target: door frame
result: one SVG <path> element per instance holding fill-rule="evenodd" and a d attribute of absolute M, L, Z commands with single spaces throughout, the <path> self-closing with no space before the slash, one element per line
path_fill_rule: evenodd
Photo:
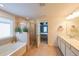
<path fill-rule="evenodd" d="M 40 39 L 40 22 L 49 22 L 46 20 L 39 20 L 37 21 L 36 22 L 36 35 L 37 43 L 37 47 L 39 47 L 41 42 Z"/>

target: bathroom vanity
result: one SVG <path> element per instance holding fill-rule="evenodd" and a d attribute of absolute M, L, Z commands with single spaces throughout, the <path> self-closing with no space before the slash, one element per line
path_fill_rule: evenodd
<path fill-rule="evenodd" d="M 78 41 L 79 38 L 72 38 L 65 34 L 61 34 L 63 33 L 57 35 L 57 43 L 59 48 L 65 57 L 66 56 L 79 56 L 79 39 Z"/>

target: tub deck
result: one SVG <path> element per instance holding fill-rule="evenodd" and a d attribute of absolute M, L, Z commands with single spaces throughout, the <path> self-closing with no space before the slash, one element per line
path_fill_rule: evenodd
<path fill-rule="evenodd" d="M 5 45 L 1 45 L 0 48 L 0 56 L 19 56 L 23 55 L 26 51 L 26 43 L 22 42 L 17 42 L 15 43 L 9 43 Z"/>

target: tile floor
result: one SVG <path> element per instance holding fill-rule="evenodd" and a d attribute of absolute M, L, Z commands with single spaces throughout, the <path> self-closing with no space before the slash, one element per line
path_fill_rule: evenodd
<path fill-rule="evenodd" d="M 40 47 L 38 48 L 35 47 L 28 51 L 26 55 L 27 56 L 63 56 L 60 50 L 59 49 L 59 48 L 53 46 L 49 46 L 46 44 L 42 44 L 44 43 L 40 44 Z"/>

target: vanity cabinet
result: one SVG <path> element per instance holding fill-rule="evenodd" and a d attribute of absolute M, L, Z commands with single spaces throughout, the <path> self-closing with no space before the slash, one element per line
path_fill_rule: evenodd
<path fill-rule="evenodd" d="M 66 49 L 65 47 L 66 51 L 66 56 L 75 56 L 75 55 L 71 49 L 72 46 L 66 42 L 65 45 L 66 43 Z"/>
<path fill-rule="evenodd" d="M 59 49 L 61 49 L 61 38 L 59 37 L 57 37 L 58 45 Z"/>
<path fill-rule="evenodd" d="M 63 54 L 64 56 L 65 54 L 65 44 L 63 40 L 61 40 L 61 51 Z"/>
<path fill-rule="evenodd" d="M 75 56 L 75 55 L 70 48 L 66 46 L 66 56 Z"/>
<path fill-rule="evenodd" d="M 75 55 L 79 56 L 79 51 L 73 47 L 71 47 L 71 49 Z"/>
<path fill-rule="evenodd" d="M 69 43 L 59 36 L 58 36 L 57 40 L 59 49 L 60 49 L 64 56 L 79 56 L 79 51 L 75 48 L 69 44 Z"/>

